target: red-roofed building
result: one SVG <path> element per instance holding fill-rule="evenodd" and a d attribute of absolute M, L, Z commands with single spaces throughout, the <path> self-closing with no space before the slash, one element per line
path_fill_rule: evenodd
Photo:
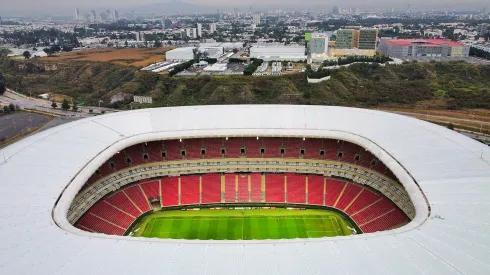
<path fill-rule="evenodd" d="M 469 56 L 469 52 L 470 46 L 457 42 L 441 39 L 402 39 L 380 38 L 379 51 L 392 57 L 407 57 L 414 56 L 445 57 L 449 56 L 460 57 L 464 57 Z"/>

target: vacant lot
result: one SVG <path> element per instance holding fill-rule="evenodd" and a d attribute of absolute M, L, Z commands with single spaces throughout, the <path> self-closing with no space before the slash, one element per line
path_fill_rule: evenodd
<path fill-rule="evenodd" d="M 130 65 L 142 67 L 147 66 L 147 65 L 165 60 L 164 54 L 173 47 L 165 47 L 163 48 L 137 48 L 117 49 L 113 48 L 86 50 L 66 53 L 55 56 L 53 56 L 42 58 L 42 60 L 57 61 L 68 61 L 66 60 L 85 61 L 110 62 L 125 65 Z"/>

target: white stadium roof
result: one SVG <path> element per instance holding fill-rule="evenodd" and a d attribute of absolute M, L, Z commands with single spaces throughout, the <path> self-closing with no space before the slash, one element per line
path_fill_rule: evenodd
<path fill-rule="evenodd" d="M 214 275 L 247 274 L 490 274 L 490 148 L 455 132 L 439 126 L 404 116 L 370 110 L 336 107 L 264 105 L 240 105 L 149 109 L 111 114 L 81 120 L 50 129 L 22 140 L 0 151 L 0 274 L 210 274 Z M 242 136 L 278 136 L 329 137 L 343 139 L 357 143 L 368 149 L 392 170 L 408 191 L 417 210 L 416 218 L 405 227 L 389 231 L 345 237 L 267 241 L 191 241 L 133 238 L 89 233 L 72 227 L 65 218 L 72 199 L 88 178 L 103 162 L 120 149 L 136 143 L 162 138 L 202 136 Z"/>

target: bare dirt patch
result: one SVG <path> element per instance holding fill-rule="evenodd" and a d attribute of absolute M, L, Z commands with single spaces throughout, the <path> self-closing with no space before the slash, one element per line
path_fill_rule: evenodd
<path fill-rule="evenodd" d="M 88 50 L 65 53 L 59 55 L 42 58 L 41 60 L 52 61 L 85 61 L 108 62 L 125 65 L 129 65 L 141 67 L 147 66 L 147 65 L 165 60 L 164 54 L 173 47 L 164 47 L 162 48 L 137 48 L 117 49 L 113 48 Z"/>

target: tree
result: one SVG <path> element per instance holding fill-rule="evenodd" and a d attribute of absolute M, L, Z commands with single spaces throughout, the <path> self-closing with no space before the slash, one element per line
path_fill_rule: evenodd
<path fill-rule="evenodd" d="M 128 41 L 126 40 L 124 44 L 126 48 L 127 46 L 128 48 Z"/>
<path fill-rule="evenodd" d="M 447 127 L 448 129 L 453 130 L 454 130 L 454 126 L 453 123 L 450 123 Z"/>
<path fill-rule="evenodd" d="M 58 107 L 57 103 L 53 100 L 51 106 L 53 108 L 57 108 Z"/>
<path fill-rule="evenodd" d="M 156 48 L 162 47 L 162 43 L 157 39 L 157 41 L 156 39 L 153 46 Z"/>
<path fill-rule="evenodd" d="M 3 113 L 7 114 L 10 113 L 10 110 L 8 106 L 4 106 L 3 109 Z"/>
<path fill-rule="evenodd" d="M 16 110 L 16 108 L 14 104 L 12 103 L 10 103 L 8 107 L 11 112 L 15 112 Z"/>
<path fill-rule="evenodd" d="M 75 102 L 74 102 L 72 106 L 72 110 L 76 112 L 78 109 L 78 108 Z"/>
<path fill-rule="evenodd" d="M 23 55 L 25 58 L 25 59 L 29 59 L 31 57 L 31 53 L 29 51 L 25 51 L 24 50 Z"/>
<path fill-rule="evenodd" d="M 4 94 L 4 93 L 6 89 L 3 76 L 1 72 L 0 73 L 0 95 Z"/>
<path fill-rule="evenodd" d="M 89 113 L 93 113 L 93 109 L 89 109 Z"/>
<path fill-rule="evenodd" d="M 70 106 L 68 100 L 64 99 L 62 103 L 61 108 L 64 110 L 69 110 L 70 108 Z"/>

